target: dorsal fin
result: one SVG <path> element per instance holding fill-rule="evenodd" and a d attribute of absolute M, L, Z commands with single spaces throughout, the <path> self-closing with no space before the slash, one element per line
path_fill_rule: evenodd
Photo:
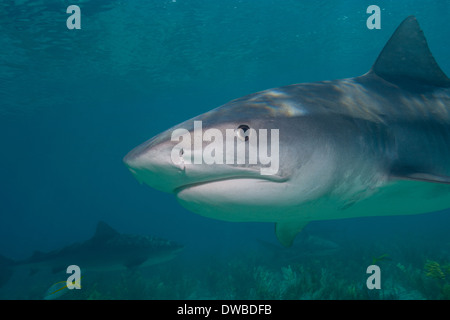
<path fill-rule="evenodd" d="M 98 240 L 104 241 L 116 236 L 120 234 L 119 233 L 103 221 L 100 221 L 97 226 L 96 231 L 92 239 L 96 241 L 100 241 Z"/>
<path fill-rule="evenodd" d="M 423 84 L 444 87 L 450 87 L 450 80 L 441 69 L 435 60 L 429 48 L 425 37 L 415 17 L 411 15 L 402 22 L 385 46 L 372 68 L 371 72 L 388 81 L 394 83 L 400 83 L 403 81 L 409 81 L 418 82 Z"/>

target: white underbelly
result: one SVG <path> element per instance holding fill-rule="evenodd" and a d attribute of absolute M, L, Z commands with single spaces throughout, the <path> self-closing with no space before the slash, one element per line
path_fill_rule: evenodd
<path fill-rule="evenodd" d="M 376 216 L 411 215 L 443 210 L 450 207 L 450 185 L 427 182 L 400 180 L 385 185 L 377 190 L 369 197 L 362 199 L 339 199 L 324 201 L 314 208 L 314 204 L 310 204 L 308 210 L 308 218 L 312 220 L 322 220 L 361 217 Z"/>

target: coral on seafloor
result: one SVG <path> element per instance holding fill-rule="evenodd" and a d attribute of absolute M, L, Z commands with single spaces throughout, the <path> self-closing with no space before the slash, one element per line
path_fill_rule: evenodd
<path fill-rule="evenodd" d="M 443 299 L 447 300 L 450 299 L 450 285 L 449 281 L 450 277 L 450 264 L 446 264 L 441 266 L 437 261 L 427 260 L 424 267 L 425 274 L 431 283 L 429 284 L 429 288 L 434 288 L 434 292 L 430 292 L 430 298 L 439 299 Z"/>
<path fill-rule="evenodd" d="M 427 261 L 424 268 L 426 272 L 426 276 L 432 278 L 443 280 L 445 279 L 445 275 L 441 268 L 440 264 L 439 263 L 435 261 L 427 260 Z"/>

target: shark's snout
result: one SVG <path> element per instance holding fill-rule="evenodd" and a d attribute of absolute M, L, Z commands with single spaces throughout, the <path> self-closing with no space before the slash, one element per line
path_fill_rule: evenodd
<path fill-rule="evenodd" d="M 143 183 L 140 172 L 151 163 L 151 157 L 152 157 L 151 153 L 149 154 L 150 150 L 149 146 L 145 143 L 144 143 L 131 150 L 123 159 L 123 161 L 126 166 L 132 174 L 139 182 L 139 183 Z"/>
<path fill-rule="evenodd" d="M 139 145 L 131 150 L 123 159 L 123 161 L 128 168 L 133 169 L 137 168 L 143 165 L 150 160 L 152 156 L 151 152 L 153 144 L 151 139 L 148 141 Z"/>
<path fill-rule="evenodd" d="M 159 135 L 157 137 L 143 143 L 130 151 L 123 159 L 124 163 L 139 183 L 144 183 L 154 188 L 162 191 L 171 193 L 175 188 L 179 187 L 179 181 L 182 177 L 183 173 L 179 166 L 174 165 L 170 158 L 170 145 L 164 142 L 158 141 Z"/>

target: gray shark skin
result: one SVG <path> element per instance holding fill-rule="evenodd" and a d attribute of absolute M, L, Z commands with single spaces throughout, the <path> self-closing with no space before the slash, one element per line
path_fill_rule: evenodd
<path fill-rule="evenodd" d="M 430 51 L 423 33 L 415 17 L 411 16 L 402 22 L 384 48 L 370 71 L 362 76 L 347 79 L 291 85 L 248 95 L 173 127 L 132 150 L 123 160 L 137 180 L 159 190 L 173 193 L 184 207 L 203 216 L 230 221 L 276 222 L 276 236 L 284 246 L 290 246 L 296 235 L 309 221 L 358 217 L 420 214 L 450 207 L 450 81 L 437 64 Z M 244 124 L 253 129 L 279 129 L 279 169 L 275 175 L 260 175 L 261 164 L 174 164 L 170 155 L 178 141 L 170 141 L 173 130 L 183 128 L 192 132 L 194 121 L 202 121 L 203 129 L 216 128 L 225 134 L 225 129 L 235 129 Z"/>
<path fill-rule="evenodd" d="M 54 273 L 59 272 L 65 272 L 68 266 L 73 265 L 78 265 L 82 271 L 111 271 L 142 267 L 148 266 L 167 261 L 175 257 L 181 250 L 183 246 L 168 240 L 153 237 L 137 235 L 120 234 L 104 222 L 99 222 L 94 236 L 90 239 L 84 242 L 75 244 L 47 253 L 36 252 L 31 258 L 21 261 L 13 262 L 15 261 L 0 257 L 0 265 L 3 269 L 11 271 L 15 268 L 26 267 L 38 273 L 40 269 L 49 270 Z"/>

